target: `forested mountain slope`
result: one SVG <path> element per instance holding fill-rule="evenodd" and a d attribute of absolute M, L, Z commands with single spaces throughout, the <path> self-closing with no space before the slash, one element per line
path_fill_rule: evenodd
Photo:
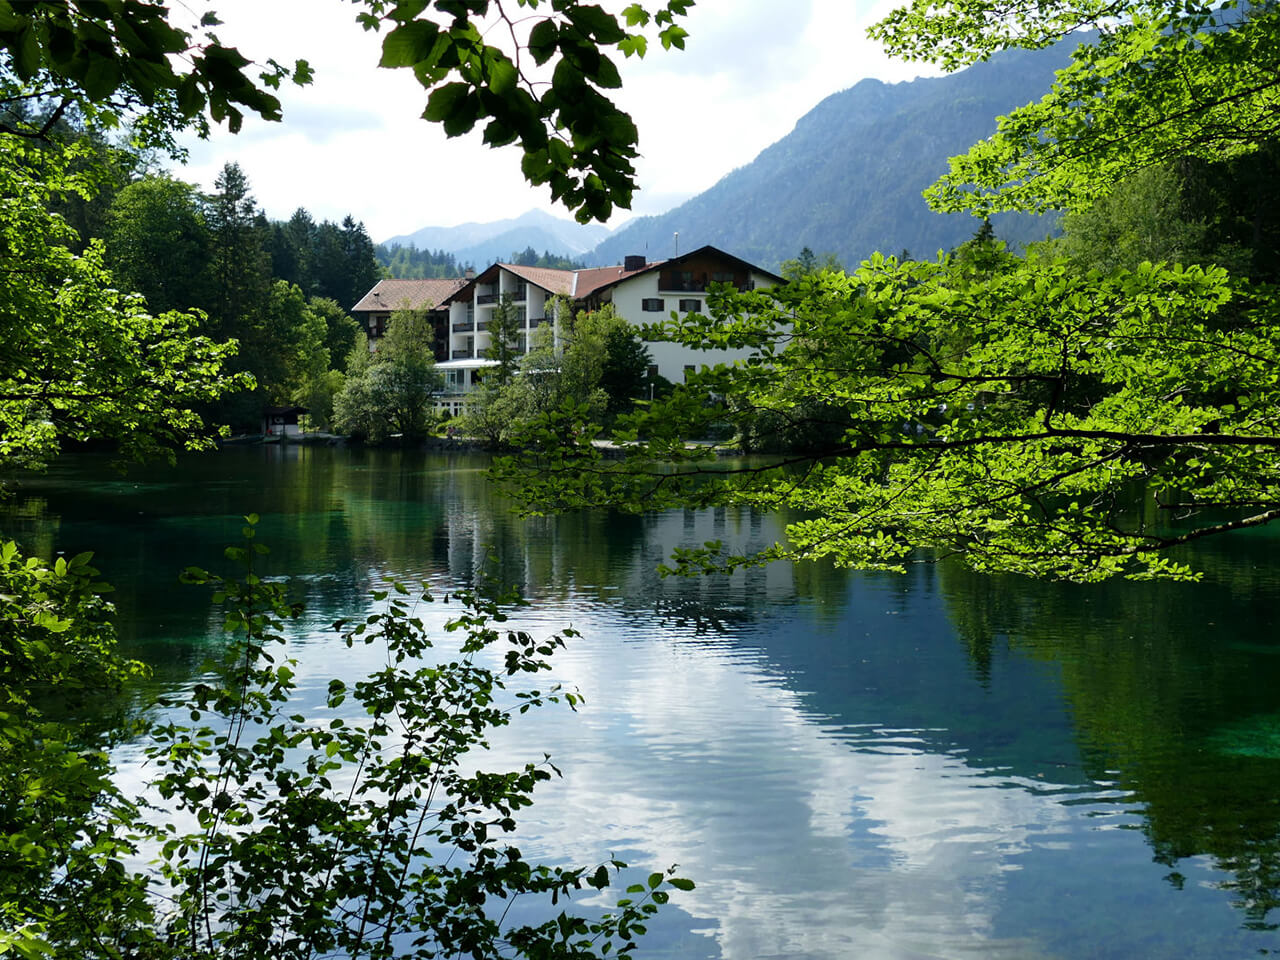
<path fill-rule="evenodd" d="M 969 215 L 941 215 L 931 212 L 919 194 L 947 169 L 947 159 L 994 131 L 996 117 L 1039 97 L 1069 58 L 1070 45 L 1064 43 L 1043 51 L 1011 51 L 950 76 L 893 84 L 868 79 L 827 98 L 798 121 L 792 132 L 711 188 L 662 216 L 641 218 L 602 242 L 590 256 L 591 262 L 604 265 L 620 261 L 626 254 L 647 253 L 651 260 L 671 255 L 674 231 L 683 251 L 709 243 L 772 269 L 807 246 L 819 253 L 833 252 L 848 266 L 876 250 L 896 254 L 905 248 L 918 258 L 932 258 L 938 249 L 954 246 L 972 236 L 979 224 Z M 1019 244 L 1043 238 L 1055 224 L 1019 214 L 993 218 L 998 237 Z M 703 130 L 708 150 L 714 147 L 715 130 L 713 123 Z"/>

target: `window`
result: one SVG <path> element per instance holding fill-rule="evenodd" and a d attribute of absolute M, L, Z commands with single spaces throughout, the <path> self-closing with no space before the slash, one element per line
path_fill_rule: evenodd
<path fill-rule="evenodd" d="M 679 312 L 698 312 L 701 308 L 701 301 L 695 297 L 690 299 L 679 299 Z"/>
<path fill-rule="evenodd" d="M 714 272 L 711 279 L 715 282 L 732 284 L 734 281 L 734 274 L 731 272 Z"/>
<path fill-rule="evenodd" d="M 642 300 L 642 310 L 648 312 L 660 312 L 664 310 L 664 300 L 661 298 L 646 298 Z"/>
<path fill-rule="evenodd" d="M 686 383 L 688 382 L 690 375 L 696 372 L 696 365 L 690 364 L 686 364 L 683 368 L 684 379 Z"/>

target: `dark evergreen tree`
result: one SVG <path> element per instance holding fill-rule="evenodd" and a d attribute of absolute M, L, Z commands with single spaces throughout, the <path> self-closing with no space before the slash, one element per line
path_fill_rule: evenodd
<path fill-rule="evenodd" d="M 310 295 L 313 285 L 312 266 L 316 227 L 308 211 L 299 207 L 288 221 L 272 223 L 269 245 L 273 276 L 294 284 Z"/>
<path fill-rule="evenodd" d="M 215 193 L 206 198 L 205 219 L 210 232 L 211 254 L 209 267 L 211 286 L 209 314 L 218 334 L 237 336 L 253 325 L 263 310 L 270 281 L 270 260 L 263 246 L 256 202 L 251 194 L 248 180 L 238 163 L 227 163 L 215 181 Z"/>
<path fill-rule="evenodd" d="M 608 396 L 605 416 L 611 422 L 617 415 L 630 411 L 636 400 L 647 398 L 649 387 L 649 366 L 653 362 L 650 352 L 636 329 L 627 325 L 618 325 L 607 330 L 604 339 L 605 354 L 599 384 Z"/>
<path fill-rule="evenodd" d="M 342 276 L 343 288 L 338 302 L 346 309 L 351 309 L 376 283 L 382 274 L 374 255 L 374 246 L 361 222 L 348 215 L 343 221 L 341 235 L 345 269 Z"/>
<path fill-rule="evenodd" d="M 488 357 L 498 362 L 489 374 L 499 386 L 507 384 L 515 374 L 519 364 L 520 352 L 518 348 L 521 329 L 519 314 L 510 293 L 504 293 L 495 307 L 489 322 L 490 346 L 488 350 Z"/>

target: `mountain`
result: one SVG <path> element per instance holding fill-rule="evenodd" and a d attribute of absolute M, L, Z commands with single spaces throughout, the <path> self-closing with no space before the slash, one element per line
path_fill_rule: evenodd
<path fill-rule="evenodd" d="M 521 251 L 531 246 L 539 253 L 546 251 L 571 257 L 578 257 L 590 251 L 610 234 L 609 228 L 599 224 L 584 225 L 537 210 L 531 210 L 519 217 L 486 223 L 467 223 L 452 227 L 425 227 L 413 233 L 392 237 L 383 242 L 387 247 L 412 246 L 420 250 L 444 250 L 453 254 L 459 262 L 471 262 L 481 267 L 510 257 L 512 251 Z"/>
<path fill-rule="evenodd" d="M 1067 64 L 1073 43 L 1065 42 L 1044 50 L 1008 52 L 952 75 L 891 84 L 869 79 L 825 99 L 798 121 L 792 132 L 709 189 L 664 215 L 640 218 L 599 244 L 587 262 L 602 265 L 622 262 L 623 256 L 648 252 L 651 259 L 670 255 L 677 230 L 681 251 L 712 244 L 749 261 L 772 269 L 807 246 L 820 255 L 833 252 L 849 267 L 876 250 L 896 254 L 905 249 L 918 258 L 929 258 L 970 238 L 981 224 L 968 214 L 941 215 L 931 212 L 919 194 L 947 169 L 947 159 L 994 132 L 996 117 L 1039 97 L 1051 84 L 1054 72 Z M 1041 239 L 1055 227 L 1055 221 L 1023 215 L 1002 215 L 992 219 L 998 237 L 1015 245 Z"/>

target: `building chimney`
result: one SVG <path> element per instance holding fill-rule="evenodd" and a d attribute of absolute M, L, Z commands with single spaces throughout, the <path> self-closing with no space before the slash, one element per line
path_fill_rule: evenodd
<path fill-rule="evenodd" d="M 645 269 L 646 264 L 646 259 L 644 255 L 626 255 L 624 258 L 623 270 L 627 272 Z"/>
<path fill-rule="evenodd" d="M 472 267 L 467 267 L 464 272 L 464 279 L 469 280 L 475 279 L 476 274 L 476 270 Z"/>

